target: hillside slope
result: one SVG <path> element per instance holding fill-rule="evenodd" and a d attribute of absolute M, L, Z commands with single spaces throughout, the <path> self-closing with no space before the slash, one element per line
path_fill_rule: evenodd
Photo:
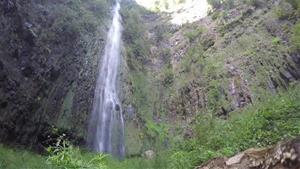
<path fill-rule="evenodd" d="M 154 144 L 158 150 L 162 147 L 167 147 L 184 138 L 192 138 L 195 134 L 193 126 L 197 124 L 196 120 L 199 115 L 208 114 L 221 119 L 228 119 L 232 112 L 241 110 L 246 106 L 265 100 L 267 96 L 289 88 L 290 84 L 299 83 L 300 75 L 300 60 L 299 47 L 295 39 L 299 38 L 298 30 L 299 14 L 297 6 L 290 1 L 278 0 L 259 1 L 236 1 L 232 4 L 226 3 L 218 7 L 206 17 L 196 22 L 180 26 L 171 24 L 167 15 L 150 12 L 134 3 L 124 5 L 123 14 L 125 30 L 124 39 L 126 51 L 125 56 L 127 67 L 125 65 L 124 71 L 127 77 L 124 83 L 124 107 L 129 107 L 125 113 L 127 117 L 128 143 L 135 146 L 137 154 L 148 149 L 153 149 Z"/>

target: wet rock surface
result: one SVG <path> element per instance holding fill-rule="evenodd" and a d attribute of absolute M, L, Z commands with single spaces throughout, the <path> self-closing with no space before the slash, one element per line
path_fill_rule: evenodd
<path fill-rule="evenodd" d="M 38 145 L 42 146 L 47 143 L 48 136 L 56 135 L 56 130 L 62 131 L 68 135 L 78 144 L 84 143 L 88 115 L 92 107 L 93 95 L 99 57 L 102 52 L 106 30 L 105 25 L 100 24 L 94 30 L 91 22 L 87 22 L 88 26 L 86 28 L 79 18 L 74 20 L 76 13 L 72 13 L 73 4 L 68 1 L 10 0 L 5 0 L 0 2 L 0 107 L 0 142 L 4 143 L 15 144 L 28 145 L 34 148 Z M 82 8 L 76 10 L 87 10 L 91 4 L 85 3 Z M 69 17 L 68 24 L 63 23 L 64 17 Z M 103 18 L 109 18 L 109 16 L 103 15 Z M 61 10 L 66 9 L 65 13 Z M 102 19 L 103 24 L 105 19 Z"/>

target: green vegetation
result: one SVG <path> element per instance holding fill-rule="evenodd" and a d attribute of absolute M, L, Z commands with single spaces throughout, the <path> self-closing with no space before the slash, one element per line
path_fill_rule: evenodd
<path fill-rule="evenodd" d="M 278 37 L 274 37 L 272 40 L 272 44 L 275 45 L 277 45 L 281 43 L 281 39 Z"/>
<path fill-rule="evenodd" d="M 69 41 L 70 37 L 74 42 L 74 38 L 78 38 L 81 36 L 85 36 L 92 35 L 99 29 L 97 29 L 105 20 L 108 16 L 110 3 L 106 0 L 89 0 L 85 1 L 77 0 L 72 1 L 66 4 L 65 3 L 55 4 L 55 6 L 51 6 L 53 15 L 53 22 L 50 26 L 43 30 L 39 39 L 40 43 L 51 43 L 55 42 L 59 39 L 62 39 L 62 41 Z"/>
<path fill-rule="evenodd" d="M 61 140 L 56 146 L 49 148 L 50 154 L 47 160 L 43 157 L 24 151 L 16 151 L 0 147 L 0 169 L 18 169 L 22 168 L 29 169 L 37 169 L 41 168 L 50 169 L 81 169 L 85 168 L 106 169 L 138 169 L 142 168 L 153 169 L 187 169 L 192 168 L 210 159 L 220 156 L 230 156 L 240 151 L 253 147 L 263 147 L 275 144 L 279 141 L 300 135 L 300 126 L 299 122 L 300 118 L 300 86 L 296 85 L 287 91 L 282 91 L 275 95 L 268 95 L 259 102 L 233 113 L 229 120 L 222 120 L 209 115 L 199 115 L 193 124 L 196 137 L 177 144 L 169 152 L 163 151 L 159 152 L 154 160 L 147 160 L 141 157 L 137 158 L 130 158 L 123 161 L 114 160 L 104 155 L 98 154 L 93 154 L 79 150 L 78 148 L 72 146 Z M 147 125 L 151 132 L 163 132 L 165 127 L 156 125 L 149 122 Z"/>
<path fill-rule="evenodd" d="M 194 42 L 198 37 L 199 39 L 199 36 L 206 30 L 204 29 L 205 28 L 200 27 L 193 29 L 193 30 L 186 33 L 185 36 L 188 38 L 190 42 Z"/>
<path fill-rule="evenodd" d="M 296 9 L 299 13 L 300 11 L 300 1 L 298 0 L 285 0 L 288 2 L 292 5 L 294 9 Z"/>
<path fill-rule="evenodd" d="M 162 75 L 161 80 L 163 85 L 166 87 L 170 86 L 174 81 L 174 74 L 171 66 L 169 65 L 170 66 L 166 66 L 162 71 Z"/>
<path fill-rule="evenodd" d="M 81 169 L 85 168 L 92 169 L 107 169 L 106 162 L 106 155 L 100 154 L 91 154 L 87 153 L 83 154 L 79 148 L 77 147 L 72 146 L 71 144 L 64 140 L 63 140 L 61 136 L 55 146 L 52 146 L 48 148 L 50 155 L 47 160 L 47 161 L 50 165 L 59 169 Z"/>
<path fill-rule="evenodd" d="M 151 160 L 147 160 L 141 157 L 135 158 L 130 158 L 123 161 L 116 160 L 109 156 L 101 154 L 95 154 L 91 153 L 81 150 L 77 147 L 75 147 L 62 140 L 61 145 L 57 146 L 51 147 L 50 153 L 48 157 L 39 155 L 23 150 L 16 150 L 4 147 L 0 144 L 0 169 L 139 169 L 143 168 L 148 169 L 167 169 L 168 154 L 164 153 L 159 154 L 155 159 Z"/>
<path fill-rule="evenodd" d="M 300 97 L 300 87 L 298 86 L 291 89 L 287 92 L 281 92 L 275 96 L 271 95 L 265 98 L 259 103 L 247 107 L 240 111 L 236 111 L 228 121 L 219 119 L 208 115 L 200 115 L 195 123 L 196 138 L 189 140 L 182 144 L 178 145 L 178 150 L 171 156 L 173 160 L 170 164 L 176 164 L 177 168 L 174 169 L 185 169 L 182 166 L 190 165 L 191 168 L 204 162 L 212 158 L 220 156 L 230 156 L 240 151 L 253 147 L 263 147 L 274 144 L 281 140 L 294 137 L 300 135 L 300 125 L 298 122 L 300 119 L 300 105 L 299 101 Z"/>
<path fill-rule="evenodd" d="M 225 9 L 231 9 L 238 3 L 240 3 L 240 1 L 234 0 L 208 0 L 208 2 L 214 9 L 218 9 L 222 7 Z M 261 4 L 262 3 L 261 0 L 242 0 L 241 3 L 245 3 L 252 6 L 257 7 L 259 7 Z"/>
<path fill-rule="evenodd" d="M 0 145 L 0 169 L 55 169 L 48 165 L 47 165 L 45 157 L 43 157 L 41 156 L 30 152 L 12 149 L 7 148 Z"/>
<path fill-rule="evenodd" d="M 134 148 L 126 152 L 130 152 L 133 149 L 135 153 L 139 154 L 146 150 L 153 149 L 151 150 L 159 149 L 165 137 L 166 126 L 163 125 L 157 120 L 163 117 L 164 112 L 162 106 L 160 90 L 168 87 L 172 84 L 174 77 L 171 66 L 164 66 L 164 69 L 158 73 L 148 72 L 147 67 L 147 63 L 150 63 L 151 57 L 151 45 L 155 44 L 162 40 L 166 35 L 165 32 L 168 27 L 164 26 L 154 26 L 156 34 L 151 42 L 149 39 L 146 32 L 147 28 L 142 17 L 147 14 L 152 14 L 142 8 L 137 7 L 130 3 L 124 3 L 121 11 L 126 29 L 123 31 L 123 37 L 126 50 L 125 56 L 128 67 L 126 71 L 128 71 L 128 75 L 127 80 L 130 84 L 130 90 L 126 95 L 127 101 L 137 110 L 134 118 L 130 125 L 126 126 L 127 130 L 131 130 L 130 134 L 126 135 L 127 145 L 139 144 L 138 148 Z M 170 50 L 164 49 L 155 54 L 163 59 L 165 63 L 169 62 Z M 134 129 L 133 123 L 138 123 L 139 129 Z M 157 79 L 162 80 L 159 83 Z"/>
<path fill-rule="evenodd" d="M 118 161 L 110 159 L 108 163 L 109 163 L 109 169 L 168 169 L 168 161 L 169 153 L 165 152 L 161 152 L 155 159 L 149 160 L 146 159 L 141 157 L 131 158 L 127 159 L 123 161 Z"/>
<path fill-rule="evenodd" d="M 125 20 L 124 27 L 127 27 L 126 28 L 123 33 L 123 38 L 125 42 L 126 46 L 126 51 L 127 61 L 128 65 L 131 70 L 139 70 L 143 68 L 144 67 L 136 67 L 139 65 L 144 65 L 140 63 L 144 63 L 146 59 L 149 55 L 149 51 L 150 47 L 149 42 L 144 39 L 145 35 L 145 25 L 141 24 L 143 20 L 141 16 L 147 12 L 146 10 L 140 7 L 136 7 L 134 6 L 130 3 L 125 3 L 127 4 L 124 4 L 121 12 L 124 20 Z"/>
<path fill-rule="evenodd" d="M 299 23 L 297 24 L 296 24 L 293 30 L 292 43 L 294 51 L 295 50 L 299 50 L 300 48 L 300 23 Z"/>
<path fill-rule="evenodd" d="M 291 17 L 292 13 L 291 12 L 286 10 L 286 7 L 282 7 L 280 6 L 276 8 L 275 9 L 275 14 L 277 15 L 278 19 L 282 20 L 287 19 L 290 17 Z"/>
<path fill-rule="evenodd" d="M 287 0 L 285 1 L 281 1 L 279 5 L 275 10 L 275 12 L 278 18 L 282 20 L 287 19 L 293 18 L 298 15 L 300 14 L 300 1 L 296 0 Z"/>

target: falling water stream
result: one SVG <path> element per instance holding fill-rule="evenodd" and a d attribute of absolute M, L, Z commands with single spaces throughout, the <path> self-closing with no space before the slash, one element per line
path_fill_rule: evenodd
<path fill-rule="evenodd" d="M 124 157 L 125 152 L 124 141 L 124 121 L 121 107 L 120 102 L 118 96 L 117 86 L 118 82 L 118 69 L 120 62 L 120 53 L 121 33 L 122 29 L 121 22 L 121 18 L 119 12 L 120 8 L 120 4 L 119 0 L 117 0 L 116 4 L 114 8 L 114 14 L 112 24 L 109 30 L 106 43 L 104 56 L 103 56 L 101 61 L 101 65 L 99 69 L 93 104 L 93 108 L 89 125 L 88 140 L 88 144 L 91 149 L 97 152 L 101 152 L 108 153 L 120 158 Z"/>

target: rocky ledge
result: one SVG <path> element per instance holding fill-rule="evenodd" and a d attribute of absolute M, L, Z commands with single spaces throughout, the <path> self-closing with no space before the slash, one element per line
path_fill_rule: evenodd
<path fill-rule="evenodd" d="M 297 138 L 290 141 L 282 142 L 275 146 L 267 148 L 259 149 L 249 149 L 237 155 L 230 158 L 217 158 L 210 161 L 194 169 L 300 169 L 300 137 Z"/>

